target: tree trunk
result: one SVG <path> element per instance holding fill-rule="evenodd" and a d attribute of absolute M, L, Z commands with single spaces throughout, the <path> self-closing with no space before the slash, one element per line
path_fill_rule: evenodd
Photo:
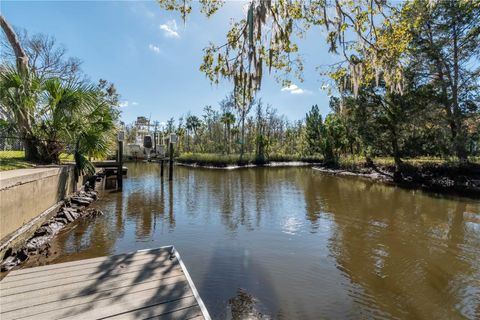
<path fill-rule="evenodd" d="M 24 110 L 15 112 L 15 116 L 19 132 L 23 140 L 25 149 L 25 158 L 29 161 L 36 161 L 40 160 L 40 155 L 38 149 L 38 141 L 31 133 L 31 121 L 28 111 Z M 29 71 L 28 62 L 28 57 L 23 49 L 17 36 L 14 30 L 6 20 L 3 15 L 0 15 L 0 25 L 16 56 L 16 64 L 19 74 L 25 79 L 27 76 Z"/>
<path fill-rule="evenodd" d="M 25 75 L 28 73 L 28 57 L 23 49 L 15 32 L 13 29 L 3 16 L 4 15 L 0 15 L 0 24 L 16 56 L 16 60 L 17 68 L 20 74 Z"/>
<path fill-rule="evenodd" d="M 33 136 L 27 135 L 23 135 L 23 139 L 25 151 L 25 159 L 28 161 L 34 162 L 38 162 L 40 159 L 40 155 L 37 147 L 38 145 L 37 141 L 36 140 Z"/>
<path fill-rule="evenodd" d="M 459 160 L 463 162 L 467 161 L 467 152 L 465 146 L 466 137 L 463 131 L 462 117 L 462 113 L 459 107 L 458 100 L 458 74 L 459 70 L 458 61 L 458 55 L 459 51 L 458 44 L 458 32 L 456 23 L 453 21 L 453 57 L 454 73 L 453 78 L 446 63 L 442 57 L 440 52 L 436 51 L 432 56 L 440 82 L 442 94 L 442 101 L 447 117 L 447 121 L 449 125 L 452 139 L 451 139 L 454 150 Z M 436 48 L 432 35 L 430 26 L 427 25 L 430 44 L 432 48 Z M 451 98 L 448 93 L 447 83 L 450 83 Z"/>

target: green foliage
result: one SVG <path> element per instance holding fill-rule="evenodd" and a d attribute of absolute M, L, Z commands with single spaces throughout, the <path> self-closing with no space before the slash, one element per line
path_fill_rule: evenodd
<path fill-rule="evenodd" d="M 264 106 L 260 98 L 248 108 L 256 108 L 257 113 L 253 116 L 249 116 L 241 109 L 235 108 L 233 97 L 229 96 L 220 102 L 220 110 L 216 110 L 211 106 L 205 106 L 203 116 L 189 115 L 179 118 L 176 127 L 172 119 L 172 128 L 166 130 L 163 134 L 173 131 L 177 133 L 179 140 L 175 150 L 176 154 L 180 156 L 185 153 L 236 154 L 246 154 L 245 162 L 253 161 L 257 163 L 267 163 L 270 159 L 270 154 L 290 154 L 297 158 L 304 156 L 302 136 L 304 128 L 303 121 L 290 122 L 283 116 L 278 114 L 276 110 L 269 105 Z M 250 153 L 254 155 L 253 159 L 249 158 Z M 188 119 L 185 123 L 183 119 Z"/>
<path fill-rule="evenodd" d="M 372 135 L 377 139 L 368 138 L 363 135 L 365 145 L 384 140 L 400 165 L 400 156 L 430 154 L 454 154 L 465 161 L 469 153 L 478 148 L 478 137 L 475 133 L 473 122 L 479 118 L 480 90 L 480 68 L 477 62 L 480 55 L 480 5 L 473 1 L 437 1 L 415 0 L 404 2 L 399 9 L 392 12 L 388 20 L 377 29 L 376 46 L 384 49 L 383 57 L 400 67 L 396 73 L 379 71 L 375 67 L 376 61 L 371 59 L 370 51 L 357 50 L 356 56 L 362 63 L 350 69 L 340 66 L 329 73 L 344 97 L 359 98 L 356 103 L 365 115 L 372 114 L 369 128 L 364 128 L 362 133 Z M 391 83 L 396 83 L 399 88 L 392 88 Z M 434 140 L 436 144 L 426 143 Z"/>
<path fill-rule="evenodd" d="M 267 153 L 269 143 L 268 139 L 263 135 L 259 133 L 256 137 L 256 142 L 255 140 L 256 145 L 255 162 L 258 164 L 262 164 L 267 162 L 267 159 L 269 159 L 268 152 Z"/>
<path fill-rule="evenodd" d="M 199 153 L 183 153 L 175 159 L 182 163 L 191 164 L 195 164 L 203 166 L 209 166 L 224 167 L 234 165 L 243 165 L 255 162 L 254 161 L 254 155 L 245 155 L 241 160 L 239 154 L 221 154 Z"/>
<path fill-rule="evenodd" d="M 317 106 L 315 104 L 306 116 L 305 133 L 305 138 L 307 146 L 307 155 L 321 155 L 324 161 L 336 163 L 341 153 L 344 152 L 348 141 L 346 134 L 346 129 L 339 115 L 334 113 L 328 114 L 324 122 Z"/>
<path fill-rule="evenodd" d="M 322 155 L 326 161 L 338 162 L 341 157 L 347 154 L 366 157 L 391 156 L 400 170 L 403 158 L 425 156 L 448 157 L 454 155 L 465 162 L 471 154 L 478 154 L 480 147 L 480 68 L 478 63 L 480 54 L 480 4 L 476 1 L 439 1 L 415 0 L 400 2 L 360 0 L 356 1 L 250 1 L 245 17 L 232 23 L 224 44 L 219 46 L 212 44 L 204 50 L 204 60 L 200 68 L 213 83 L 224 77 L 232 81 L 234 102 L 240 110 L 252 104 L 256 93 L 260 87 L 265 68 L 286 85 L 294 75 L 300 80 L 303 67 L 299 48 L 293 41 L 305 35 L 311 26 L 320 26 L 327 31 L 327 41 L 331 52 L 340 54 L 343 59 L 324 72 L 335 84 L 340 97 L 332 99 L 332 112 L 323 122 L 317 107 L 310 110 L 305 122 L 298 125 L 291 124 L 278 135 L 270 133 L 269 128 L 276 126 L 266 122 L 263 116 L 252 120 L 245 116 L 249 112 L 239 113 L 241 124 L 228 129 L 232 136 L 225 134 L 223 152 L 238 152 L 235 144 L 230 148 L 230 140 L 242 141 L 240 153 L 256 151 L 259 161 L 264 161 L 266 154 L 297 154 Z M 189 0 L 183 1 L 183 10 L 178 1 L 161 0 L 162 6 L 170 10 L 178 10 L 186 15 L 191 9 Z M 202 9 L 210 15 L 221 6 L 221 1 L 201 1 Z M 235 132 L 240 128 L 242 135 L 238 138 Z"/>
<path fill-rule="evenodd" d="M 205 153 L 183 153 L 176 158 L 176 161 L 187 164 L 193 164 L 203 166 L 225 167 L 239 165 L 259 164 L 260 165 L 272 162 L 288 162 L 299 161 L 313 163 L 320 163 L 324 160 L 318 157 L 293 155 L 275 154 L 269 156 L 268 161 L 258 162 L 257 155 L 255 154 L 245 154 L 242 160 L 239 154 L 231 154 L 227 155 L 223 154 Z"/>
<path fill-rule="evenodd" d="M 39 77 L 31 71 L 26 75 L 20 75 L 13 67 L 7 67 L 0 73 L 0 98 L 2 113 L 10 115 L 5 121 L 16 128 L 15 134 L 19 135 L 25 142 L 27 160 L 31 160 L 44 163 L 59 163 L 61 153 L 69 147 L 74 149 L 79 170 L 91 169 L 87 162 L 86 157 L 94 157 L 105 156 L 111 145 L 114 135 L 115 124 L 118 118 L 118 114 L 108 98 L 113 96 L 104 93 L 101 89 L 87 83 L 78 83 L 65 82 L 58 78 Z"/>
<path fill-rule="evenodd" d="M 307 154 L 311 155 L 322 154 L 324 150 L 324 145 L 323 136 L 324 130 L 322 118 L 317 105 L 313 105 L 311 109 L 306 115 L 305 134 L 305 138 L 307 146 Z"/>
<path fill-rule="evenodd" d="M 227 78 L 233 82 L 235 94 L 243 97 L 244 104 L 248 104 L 260 88 L 265 69 L 276 72 L 275 77 L 285 85 L 289 84 L 292 74 L 301 80 L 303 69 L 302 55 L 295 40 L 304 36 L 311 27 L 322 27 L 328 34 L 326 40 L 331 52 L 340 54 L 344 57 L 353 80 L 351 84 L 356 88 L 363 83 L 368 83 L 381 74 L 388 88 L 396 92 L 402 91 L 402 64 L 405 51 L 411 39 L 411 35 L 408 31 L 409 24 L 399 20 L 395 15 L 399 8 L 387 1 L 357 0 L 359 1 L 250 1 L 244 17 L 232 22 L 223 45 L 211 44 L 205 48 L 203 62 L 199 69 L 213 82 L 217 84 L 220 78 Z M 174 0 L 159 0 L 161 8 L 179 11 L 184 19 L 192 11 L 191 0 L 178 1 Z M 220 8 L 224 1 L 210 0 L 202 0 L 200 9 L 209 16 Z M 358 52 L 362 52 L 365 59 L 358 58 Z"/>
<path fill-rule="evenodd" d="M 404 165 L 405 165 L 417 168 L 426 167 L 458 167 L 462 165 L 462 162 L 456 157 L 431 157 L 423 156 L 425 157 L 407 158 L 403 159 Z M 367 158 L 363 156 L 357 156 L 347 155 L 339 158 L 338 166 L 345 169 L 356 171 L 366 167 L 367 165 Z M 392 157 L 376 157 L 372 159 L 375 165 L 381 167 L 395 167 L 395 159 Z M 469 161 L 474 164 L 480 164 L 480 157 L 470 157 Z"/>

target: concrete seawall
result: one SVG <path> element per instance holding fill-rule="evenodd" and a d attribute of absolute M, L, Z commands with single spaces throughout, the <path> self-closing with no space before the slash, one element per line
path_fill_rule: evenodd
<path fill-rule="evenodd" d="M 0 261 L 8 248 L 13 248 L 22 243 L 31 236 L 40 225 L 56 213 L 56 209 L 64 198 L 76 190 L 73 165 L 62 165 L 62 166 L 22 169 L 0 172 Z"/>

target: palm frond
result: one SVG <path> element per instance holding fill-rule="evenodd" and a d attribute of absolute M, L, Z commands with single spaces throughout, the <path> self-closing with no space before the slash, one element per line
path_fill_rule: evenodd
<path fill-rule="evenodd" d="M 91 162 L 83 155 L 76 150 L 74 154 L 75 163 L 75 167 L 77 175 L 79 176 L 83 174 L 91 175 L 95 174 L 95 168 Z"/>

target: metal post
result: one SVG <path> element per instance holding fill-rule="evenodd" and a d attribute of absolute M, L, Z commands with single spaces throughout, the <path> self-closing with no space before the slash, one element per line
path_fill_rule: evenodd
<path fill-rule="evenodd" d="M 169 181 L 172 181 L 173 179 L 173 159 L 174 149 L 173 144 L 171 141 L 169 144 Z"/>
<path fill-rule="evenodd" d="M 160 174 L 163 179 L 164 173 L 164 160 L 163 158 L 160 160 L 161 168 Z"/>
<path fill-rule="evenodd" d="M 117 189 L 121 191 L 123 188 L 123 141 L 118 141 L 118 145 L 117 162 L 118 167 L 117 168 Z"/>

